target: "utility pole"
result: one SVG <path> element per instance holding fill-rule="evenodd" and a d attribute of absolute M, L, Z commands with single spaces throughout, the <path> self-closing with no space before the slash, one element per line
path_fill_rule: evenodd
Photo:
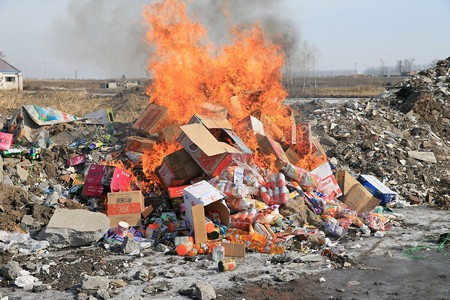
<path fill-rule="evenodd" d="M 44 63 L 44 79 L 48 78 L 47 77 L 46 72 L 46 67 L 47 63 L 45 61 Z"/>
<path fill-rule="evenodd" d="M 75 81 L 77 78 L 77 72 L 78 72 L 76 68 L 75 70 Z"/>

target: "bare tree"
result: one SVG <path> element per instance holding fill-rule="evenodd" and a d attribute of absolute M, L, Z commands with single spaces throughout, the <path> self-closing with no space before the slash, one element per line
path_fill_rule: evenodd
<path fill-rule="evenodd" d="M 387 69 L 384 59 L 381 58 L 379 59 L 380 63 L 380 75 L 383 77 L 387 75 Z"/>
<path fill-rule="evenodd" d="M 415 59 L 413 58 L 409 58 L 411 59 L 404 59 L 403 62 L 405 72 L 411 72 L 414 65 Z"/>
<path fill-rule="evenodd" d="M 6 57 L 3 51 L 0 51 L 0 58 L 2 59 Z"/>
<path fill-rule="evenodd" d="M 312 45 L 310 51 L 311 49 L 311 64 L 312 70 L 314 74 L 314 86 L 317 91 L 317 66 L 318 60 L 320 56 L 320 52 L 318 48 L 314 45 Z"/>
<path fill-rule="evenodd" d="M 402 60 L 398 60 L 396 66 L 396 68 L 399 74 L 401 75 L 403 71 L 403 62 Z"/>

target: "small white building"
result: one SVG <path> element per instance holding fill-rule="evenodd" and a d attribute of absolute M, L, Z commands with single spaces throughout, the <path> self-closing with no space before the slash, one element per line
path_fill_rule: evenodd
<path fill-rule="evenodd" d="M 16 68 L 8 63 L 4 60 L 0 58 L 0 90 L 11 90 L 15 89 L 18 90 L 22 90 L 23 88 L 23 79 L 21 71 Z"/>

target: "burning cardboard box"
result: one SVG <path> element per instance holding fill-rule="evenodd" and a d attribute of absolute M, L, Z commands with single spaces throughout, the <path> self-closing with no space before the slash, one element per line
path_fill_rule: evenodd
<path fill-rule="evenodd" d="M 228 166 L 235 160 L 242 162 L 246 160 L 246 154 L 224 142 L 219 142 L 203 124 L 191 124 L 189 125 L 181 126 L 183 133 L 178 138 L 179 143 L 183 146 L 187 153 L 192 157 L 208 176 L 215 176 L 220 175 L 221 171 Z"/>
<path fill-rule="evenodd" d="M 141 191 L 129 191 L 125 192 L 118 192 L 108 193 L 107 196 L 106 213 L 110 220 L 110 226 L 115 228 L 120 221 L 124 221 L 128 223 L 132 226 L 139 226 L 141 219 L 141 214 L 144 210 L 144 198 Z"/>
<path fill-rule="evenodd" d="M 223 142 L 228 143 L 232 146 L 238 149 L 243 153 L 247 162 L 251 159 L 253 154 L 251 150 L 245 144 L 232 128 L 232 126 L 227 119 L 214 119 L 199 115 L 195 115 L 190 119 L 189 124 L 203 124 L 213 135 L 219 142 Z"/>
<path fill-rule="evenodd" d="M 83 191 L 83 196 L 101 197 L 104 191 L 109 189 L 111 192 L 126 191 L 130 188 L 131 178 L 131 173 L 128 172 L 117 167 L 94 164 L 92 164 L 89 169 L 88 174 L 85 180 Z"/>
<path fill-rule="evenodd" d="M 220 223 L 229 227 L 230 221 L 230 211 L 223 200 L 225 195 L 210 184 L 204 180 L 184 188 L 183 193 L 184 202 L 186 213 L 186 222 L 189 229 L 194 229 L 195 239 L 195 243 L 203 243 L 207 242 L 205 215 L 212 213 L 216 215 L 220 218 Z"/>
<path fill-rule="evenodd" d="M 275 165 L 278 170 L 281 170 L 284 166 L 289 160 L 281 145 L 277 142 L 267 136 L 263 136 L 257 135 L 258 137 L 258 142 L 261 152 L 267 155 L 273 155 L 275 158 Z"/>
<path fill-rule="evenodd" d="M 178 124 L 172 124 L 170 125 L 165 127 L 161 129 L 161 132 L 159 136 L 159 139 L 167 143 L 171 143 L 174 142 L 181 133 L 180 125 Z"/>
<path fill-rule="evenodd" d="M 164 107 L 153 104 L 149 104 L 144 111 L 132 126 L 132 128 L 138 132 L 145 134 L 154 134 L 158 132 L 163 126 L 164 121 L 168 118 L 168 109 Z"/>
<path fill-rule="evenodd" d="M 284 143 L 286 140 L 283 132 L 275 123 L 271 118 L 269 115 L 263 114 L 261 116 L 261 121 L 264 126 L 265 130 L 265 134 L 271 137 L 273 140 L 278 141 Z"/>
<path fill-rule="evenodd" d="M 125 146 L 126 151 L 138 152 L 142 153 L 150 151 L 156 143 L 156 141 L 151 139 L 139 137 L 137 136 L 132 136 L 127 138 L 126 143 L 126 148 Z"/>
<path fill-rule="evenodd" d="M 236 125 L 238 128 L 242 128 L 246 130 L 246 131 L 250 131 L 254 134 L 260 134 L 261 136 L 265 136 L 264 127 L 263 123 L 259 120 L 253 116 L 249 116 L 239 121 Z"/>
<path fill-rule="evenodd" d="M 179 186 L 188 183 L 193 178 L 201 174 L 202 171 L 198 164 L 193 159 L 186 151 L 185 149 L 181 149 L 165 157 L 160 167 L 156 171 L 158 175 L 161 179 L 166 187 L 175 186 Z"/>
<path fill-rule="evenodd" d="M 375 208 L 380 202 L 380 200 L 376 198 L 363 186 L 354 178 L 346 171 L 342 170 L 336 173 L 336 178 L 339 185 L 341 189 L 343 194 L 340 198 L 340 200 L 359 213 L 368 212 Z"/>

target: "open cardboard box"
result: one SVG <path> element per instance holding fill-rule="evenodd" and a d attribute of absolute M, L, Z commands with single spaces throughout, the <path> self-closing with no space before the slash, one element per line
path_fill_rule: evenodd
<path fill-rule="evenodd" d="M 222 170 L 230 165 L 233 160 L 244 162 L 246 161 L 247 155 L 236 148 L 226 143 L 218 141 L 204 125 L 200 124 L 188 124 L 190 125 L 181 126 L 183 133 L 178 137 L 178 141 L 203 170 L 207 175 L 212 177 L 220 174 Z"/>
<path fill-rule="evenodd" d="M 154 134 L 158 132 L 163 126 L 164 121 L 168 118 L 168 108 L 164 107 L 153 104 L 149 104 L 144 111 L 135 122 L 132 127 L 135 131 L 144 134 Z"/>
<path fill-rule="evenodd" d="M 339 185 L 341 189 L 343 194 L 340 198 L 340 200 L 359 213 L 368 212 L 375 208 L 380 202 L 380 200 L 376 198 L 363 186 L 345 170 L 341 170 L 336 173 L 336 178 Z"/>
<path fill-rule="evenodd" d="M 183 148 L 171 154 L 166 156 L 163 160 L 161 166 L 157 168 L 156 172 L 163 182 L 166 187 L 175 186 L 179 186 L 187 183 L 193 178 L 199 175 L 202 171 L 198 164 L 193 159 Z"/>
<path fill-rule="evenodd" d="M 129 136 L 131 137 L 127 137 L 125 150 L 127 151 L 140 152 L 140 153 L 149 152 L 153 147 L 156 143 L 156 141 L 152 139 L 140 137 L 138 136 Z"/>
<path fill-rule="evenodd" d="M 186 215 L 186 224 L 189 229 L 194 229 L 195 243 L 204 243 L 208 241 L 207 237 L 205 217 L 210 212 L 218 213 L 221 224 L 229 226 L 230 222 L 230 211 L 226 204 L 223 200 L 225 195 L 210 184 L 203 180 L 187 187 L 183 191 L 183 197 Z"/>

